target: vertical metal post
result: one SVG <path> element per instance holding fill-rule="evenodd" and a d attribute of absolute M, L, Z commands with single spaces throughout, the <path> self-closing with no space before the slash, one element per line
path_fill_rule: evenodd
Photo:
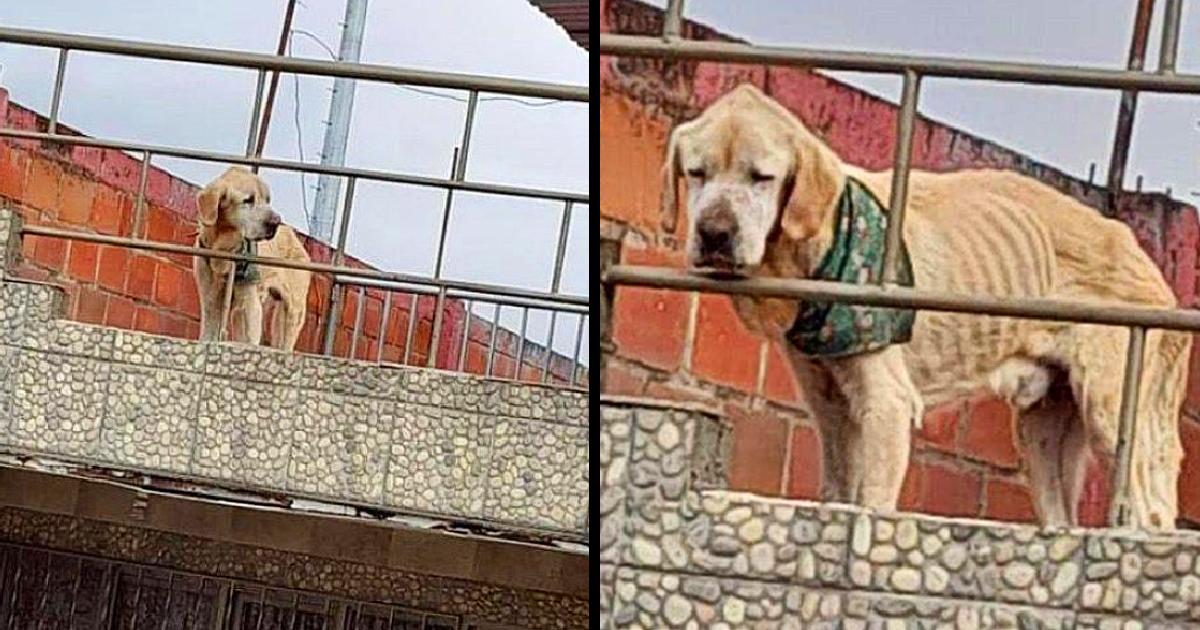
<path fill-rule="evenodd" d="M 145 220 L 146 204 L 146 190 L 148 178 L 148 172 L 153 153 L 147 151 L 142 153 L 142 162 L 139 177 L 139 181 L 135 206 L 135 212 L 134 223 L 131 229 L 131 236 L 135 238 L 141 238 L 143 231 L 143 224 Z"/>
<path fill-rule="evenodd" d="M 1116 197 L 1123 189 L 1123 184 L 1137 104 L 1138 94 L 1137 90 L 1124 90 L 1120 103 L 1108 173 L 1107 197 L 1108 211 L 1114 213 L 1116 206 Z M 1138 0 L 1129 55 L 1127 65 L 1128 70 L 1139 70 L 1143 69 L 1151 19 L 1155 0 Z"/>
<path fill-rule="evenodd" d="M 66 69 L 69 51 L 66 47 L 59 50 L 51 104 L 50 115 L 48 126 L 48 133 L 53 134 L 57 132 L 58 123 L 64 85 Z"/>
<path fill-rule="evenodd" d="M 445 305 L 447 291 L 445 286 L 441 286 L 439 290 L 434 310 L 429 353 L 427 359 L 427 367 L 435 368 L 438 356 L 440 336 L 443 322 L 443 312 Z"/>
<path fill-rule="evenodd" d="M 529 311 L 529 307 L 522 307 L 522 315 L 520 333 L 518 337 L 518 345 L 516 357 L 517 370 L 515 380 L 520 380 L 523 367 L 523 363 Z"/>
<path fill-rule="evenodd" d="M 270 83 L 267 89 L 266 101 L 262 111 L 262 120 L 259 126 L 257 139 L 255 143 L 254 157 L 261 157 L 264 149 L 273 112 L 273 108 L 278 87 L 280 72 L 275 71 L 271 73 Z M 284 18 L 277 47 L 276 56 L 284 56 L 287 51 L 287 44 L 290 38 L 292 21 L 297 0 L 288 0 L 285 10 Z M 258 165 L 256 164 L 251 167 L 254 172 L 258 172 Z"/>
<path fill-rule="evenodd" d="M 664 18 L 663 37 L 664 40 L 670 40 L 679 37 L 681 30 L 684 0 L 669 0 Z"/>
<path fill-rule="evenodd" d="M 441 219 L 439 243 L 436 252 L 434 275 L 435 278 L 440 278 L 442 273 L 444 258 L 444 254 L 448 232 L 448 223 L 452 206 L 453 194 L 453 189 L 446 189 L 446 199 Z M 458 164 L 460 153 L 460 149 L 455 147 L 453 154 L 450 177 L 453 179 L 458 171 Z"/>
<path fill-rule="evenodd" d="M 321 165 L 342 166 L 345 161 L 346 147 L 354 101 L 356 80 L 337 76 L 334 81 L 327 125 L 321 155 Z M 310 233 L 318 239 L 329 240 L 332 235 L 333 218 L 341 181 L 335 176 L 321 175 L 319 179 L 313 214 L 310 220 Z M 346 0 L 346 8 L 338 56 L 339 61 L 355 62 L 359 60 L 366 20 L 367 0 Z"/>
<path fill-rule="evenodd" d="M 260 597 L 258 609 L 258 613 L 255 630 L 262 630 L 262 625 L 265 614 L 265 605 L 266 587 L 263 587 L 260 592 Z"/>
<path fill-rule="evenodd" d="M 266 78 L 266 71 L 261 69 L 257 73 L 256 93 L 248 131 L 245 153 L 246 157 L 252 157 L 254 154 L 255 147 L 261 116 L 262 104 Z"/>
<path fill-rule="evenodd" d="M 1146 332 L 1144 326 L 1131 327 L 1122 386 L 1118 438 L 1115 455 L 1116 459 L 1112 482 L 1113 494 L 1108 517 L 1110 527 L 1128 526 L 1130 520 L 1129 489 L 1129 481 L 1132 455 L 1135 447 L 1134 442 L 1139 383 L 1141 379 Z"/>
<path fill-rule="evenodd" d="M 418 294 L 413 293 L 410 305 L 410 313 L 406 333 L 405 350 L 403 360 L 404 365 L 409 365 L 410 360 L 415 330 L 417 323 Z"/>
<path fill-rule="evenodd" d="M 1180 23 L 1181 23 L 1182 0 L 1166 0 L 1161 43 L 1159 73 L 1174 73 L 1178 48 Z"/>
<path fill-rule="evenodd" d="M 349 354 L 349 358 L 353 359 L 357 358 L 357 351 L 358 340 L 360 335 L 364 317 L 365 305 L 366 299 L 365 286 L 359 285 L 356 301 L 356 314 L 354 326 L 351 339 L 351 345 Z"/>
<path fill-rule="evenodd" d="M 472 319 L 473 300 L 468 299 L 465 303 L 465 312 L 464 323 L 463 342 L 460 349 L 460 354 L 458 362 L 458 371 L 462 372 L 466 371 L 465 361 L 466 361 L 468 347 L 470 343 L 470 326 Z"/>
<path fill-rule="evenodd" d="M 552 368 L 553 348 L 553 343 L 555 336 L 556 323 L 558 311 L 552 311 L 545 347 L 545 357 L 543 371 L 541 378 L 541 383 L 547 383 Z"/>
<path fill-rule="evenodd" d="M 133 613 L 130 625 L 131 628 L 137 628 L 137 620 L 139 613 L 140 599 L 143 587 L 144 569 L 143 567 L 139 567 L 134 595 L 133 607 Z"/>
<path fill-rule="evenodd" d="M 77 562 L 77 575 L 72 590 L 72 598 L 67 620 L 73 626 L 79 595 L 79 590 L 82 581 L 83 559 L 81 556 Z"/>
<path fill-rule="evenodd" d="M 553 271 L 551 287 L 551 292 L 556 293 L 559 291 L 561 282 L 562 270 L 564 262 L 572 216 L 573 202 L 569 200 L 565 202 L 560 222 L 560 226 L 556 248 L 556 256 Z"/>
<path fill-rule="evenodd" d="M 900 259 L 902 238 L 902 228 L 904 220 L 912 149 L 912 140 L 917 112 L 920 84 L 920 75 L 911 70 L 906 70 L 903 79 L 902 98 L 898 114 L 893 173 L 887 223 L 885 255 L 880 284 L 895 284 L 898 264 Z"/>
<path fill-rule="evenodd" d="M 485 375 L 491 376 L 493 371 L 494 366 L 495 354 L 500 326 L 500 303 L 495 302 L 493 312 L 493 318 L 492 333 L 489 342 L 488 354 Z"/>
<path fill-rule="evenodd" d="M 172 599 L 175 574 L 176 573 L 172 572 L 168 574 L 167 595 L 164 610 L 163 619 L 160 626 L 160 630 L 166 630 L 167 627 L 167 623 L 171 616 L 170 608 Z"/>
<path fill-rule="evenodd" d="M 345 255 L 345 248 L 352 209 L 357 177 L 348 177 L 347 186 L 336 246 L 333 258 L 333 264 L 339 266 L 343 264 Z M 328 355 L 332 354 L 335 333 L 345 287 L 338 282 L 335 276 L 331 287 L 330 310 L 326 325 L 325 336 L 323 346 L 323 354 Z"/>
<path fill-rule="evenodd" d="M 390 290 L 386 290 L 377 338 L 377 345 L 376 362 L 381 364 L 387 329 L 387 325 L 390 318 L 390 311 L 393 292 Z"/>
<path fill-rule="evenodd" d="M 580 351 L 582 346 L 583 332 L 586 326 L 587 314 L 580 313 L 573 354 L 570 382 L 572 386 L 576 384 L 578 371 Z"/>
<path fill-rule="evenodd" d="M 206 583 L 206 578 L 203 576 L 200 577 L 200 583 L 197 590 L 196 601 L 192 609 L 192 613 L 190 617 L 190 621 L 194 622 L 199 619 L 201 606 L 203 599 L 204 591 L 204 587 Z M 189 625 L 188 627 L 193 627 Z"/>

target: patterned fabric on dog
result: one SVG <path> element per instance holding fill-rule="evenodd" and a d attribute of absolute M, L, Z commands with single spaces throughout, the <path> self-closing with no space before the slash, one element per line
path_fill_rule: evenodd
<path fill-rule="evenodd" d="M 915 310 L 885 308 L 836 303 L 801 301 L 797 317 L 787 335 L 791 343 L 804 355 L 820 357 L 843 357 L 878 350 L 892 344 L 907 342 L 911 339 Z M 858 284 L 875 283 L 881 277 L 886 239 L 887 213 L 877 198 L 858 180 L 847 176 L 845 187 L 837 205 L 834 237 L 830 248 L 812 279 Z M 910 258 L 902 239 L 897 283 L 911 288 L 914 284 Z"/>
<path fill-rule="evenodd" d="M 240 260 L 235 262 L 234 279 L 234 284 L 249 284 L 258 282 L 260 279 L 260 273 L 258 266 L 247 261 Z M 243 239 L 241 247 L 237 250 L 237 254 L 242 255 L 257 256 L 257 243 L 249 239 Z"/>

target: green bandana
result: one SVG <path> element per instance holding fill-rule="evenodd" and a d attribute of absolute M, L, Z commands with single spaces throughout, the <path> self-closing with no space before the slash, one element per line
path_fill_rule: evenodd
<path fill-rule="evenodd" d="M 240 260 L 235 262 L 234 279 L 234 284 L 246 284 L 258 282 L 260 278 L 260 273 L 257 266 L 247 261 Z M 257 256 L 257 243 L 248 239 L 243 239 L 242 244 L 236 253 L 243 255 Z"/>
<path fill-rule="evenodd" d="M 835 303 L 801 301 L 797 317 L 787 335 L 792 344 L 802 353 L 809 356 L 826 357 L 848 356 L 880 349 L 892 344 L 909 342 L 916 311 Z M 848 177 L 838 204 L 833 242 L 812 279 L 859 284 L 875 283 L 881 277 L 886 237 L 887 211 L 873 194 L 859 181 Z M 898 284 L 913 287 L 912 263 L 902 240 Z"/>

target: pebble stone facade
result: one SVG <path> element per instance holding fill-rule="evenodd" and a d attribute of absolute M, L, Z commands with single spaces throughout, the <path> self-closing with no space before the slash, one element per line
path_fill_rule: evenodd
<path fill-rule="evenodd" d="M 602 399 L 600 450 L 601 482 L 601 628 L 957 628 L 1071 629 L 1200 628 L 1200 532 L 1161 535 L 1105 530 L 1055 530 L 1031 526 L 904 514 L 878 515 L 849 506 L 769 499 L 722 489 L 728 430 L 717 416 L 700 408 L 680 409 L 649 401 L 610 398 Z"/>
<path fill-rule="evenodd" d="M 589 493 L 587 393 L 416 368 L 395 367 L 282 352 L 236 344 L 206 344 L 56 319 L 63 299 L 55 287 L 8 280 L 0 283 L 0 451 L 37 454 L 111 468 L 199 479 L 235 487 L 411 512 L 491 522 L 579 539 L 585 535 Z M 19 249 L 12 237 L 16 220 L 9 210 L 0 209 L 0 261 Z"/>

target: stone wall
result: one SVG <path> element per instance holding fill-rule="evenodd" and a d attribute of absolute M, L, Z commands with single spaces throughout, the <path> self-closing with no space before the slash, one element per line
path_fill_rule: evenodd
<path fill-rule="evenodd" d="M 550 531 L 578 539 L 585 530 L 588 496 L 587 393 L 418 368 L 406 368 L 283 352 L 231 343 L 207 344 L 58 319 L 63 302 L 61 289 L 5 279 L 0 288 L 0 446 L 8 452 L 33 453 L 109 468 L 204 480 L 213 484 L 476 521 Z M 0 210 L 0 240 L 11 253 L 17 220 L 11 212 Z"/>
<path fill-rule="evenodd" d="M 720 417 L 699 407 L 681 408 L 633 399 L 604 398 L 601 403 L 601 628 L 794 628 L 941 627 L 970 628 L 1089 628 L 1196 627 L 1200 622 L 1200 535 L 1189 531 L 1166 535 L 1083 529 L 1040 529 L 1033 526 L 905 514 L 879 515 L 852 507 L 759 497 L 722 488 L 727 425 Z"/>

